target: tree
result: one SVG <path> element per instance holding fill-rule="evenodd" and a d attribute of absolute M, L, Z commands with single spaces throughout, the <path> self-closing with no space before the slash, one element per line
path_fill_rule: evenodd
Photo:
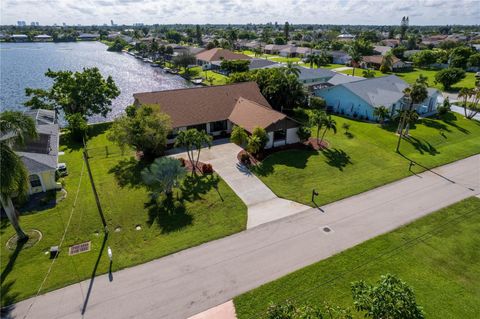
<path fill-rule="evenodd" d="M 411 124 L 413 124 L 418 120 L 419 116 L 419 114 L 415 111 L 417 110 L 405 110 L 404 117 L 405 115 L 405 122 L 407 123 L 405 128 L 405 132 L 404 134 L 405 136 L 409 136 L 409 129 Z"/>
<path fill-rule="evenodd" d="M 404 16 L 401 21 L 400 30 L 400 40 L 402 41 L 404 38 L 409 26 L 409 18 Z"/>
<path fill-rule="evenodd" d="M 183 67 L 186 75 L 188 74 L 188 67 L 196 62 L 196 59 L 194 55 L 188 52 L 181 52 L 183 53 L 179 55 L 174 57 L 173 60 L 174 65 L 179 67 Z"/>
<path fill-rule="evenodd" d="M 252 136 L 255 136 L 259 138 L 260 142 L 260 149 L 264 149 L 268 143 L 269 142 L 269 138 L 267 133 L 265 129 L 261 127 L 255 127 L 252 133 Z"/>
<path fill-rule="evenodd" d="M 284 29 L 284 35 L 285 41 L 286 43 L 289 39 L 290 26 L 288 22 L 285 22 Z"/>
<path fill-rule="evenodd" d="M 417 304 L 414 292 L 407 284 L 393 275 L 388 274 L 381 277 L 375 286 L 370 285 L 363 281 L 359 281 L 352 283 L 352 294 L 355 308 L 359 311 L 365 312 L 365 316 L 374 319 L 424 319 L 424 314 L 422 308 Z"/>
<path fill-rule="evenodd" d="M 427 86 L 425 84 L 425 77 L 419 77 L 416 81 L 412 86 L 408 87 L 404 90 L 405 100 L 409 101 L 409 108 L 406 110 L 409 112 L 403 112 L 399 122 L 397 133 L 399 134 L 399 138 L 397 144 L 396 150 L 398 153 L 403 134 L 403 130 L 406 124 L 407 127 L 406 130 L 408 133 L 409 126 L 414 116 L 411 112 L 413 109 L 413 105 L 421 102 L 425 100 L 428 96 Z"/>
<path fill-rule="evenodd" d="M 247 144 L 246 148 L 249 153 L 254 154 L 258 154 L 258 153 L 262 148 L 262 143 L 260 137 L 253 135 L 247 137 Z"/>
<path fill-rule="evenodd" d="M 381 67 L 382 74 L 383 73 L 384 73 L 392 71 L 393 65 L 393 54 L 390 50 L 385 56 L 383 56 Z"/>
<path fill-rule="evenodd" d="M 230 74 L 231 73 L 245 72 L 249 71 L 250 60 L 223 60 L 221 63 L 221 69 L 225 71 Z"/>
<path fill-rule="evenodd" d="M 82 140 L 87 137 L 88 127 L 87 121 L 86 121 L 80 113 L 73 113 L 75 114 L 66 115 L 66 117 L 68 124 L 68 128 L 70 135 L 71 138 L 76 141 L 80 142 L 84 141 Z"/>
<path fill-rule="evenodd" d="M 477 54 L 472 54 L 468 59 L 468 67 L 471 67 L 476 68 L 474 67 L 480 68 L 480 53 L 475 53 Z"/>
<path fill-rule="evenodd" d="M 423 68 L 427 67 L 437 62 L 437 61 L 439 57 L 439 53 L 435 51 L 431 50 L 423 50 L 421 51 L 416 53 L 412 56 L 412 60 L 415 66 Z"/>
<path fill-rule="evenodd" d="M 473 49 L 469 47 L 465 46 L 461 46 L 454 48 L 451 52 L 449 58 L 449 67 L 456 68 L 466 69 L 470 56 L 474 53 Z"/>
<path fill-rule="evenodd" d="M 468 100 L 473 96 L 474 92 L 475 91 L 471 88 L 467 88 L 463 87 L 464 88 L 461 88 L 458 94 L 458 98 L 463 100 L 462 101 L 461 105 L 464 109 L 464 112 L 466 118 L 467 116 L 467 110 Z"/>
<path fill-rule="evenodd" d="M 324 124 L 327 117 L 327 115 L 325 111 L 317 110 L 319 109 L 313 109 L 311 113 L 309 119 L 310 125 L 312 126 L 316 126 L 317 130 L 316 133 L 317 143 L 320 143 L 319 139 L 320 131 L 322 128 Z"/>
<path fill-rule="evenodd" d="M 309 107 L 312 109 L 321 110 L 326 108 L 326 102 L 323 98 L 315 96 L 311 96 L 309 99 Z"/>
<path fill-rule="evenodd" d="M 119 36 L 117 37 L 116 37 L 114 41 L 107 49 L 108 51 L 117 52 L 121 52 L 128 44 L 126 41 Z"/>
<path fill-rule="evenodd" d="M 82 72 L 62 71 L 53 71 L 49 70 L 44 74 L 53 80 L 53 84 L 51 88 L 47 90 L 26 88 L 26 95 L 32 98 L 24 105 L 33 108 L 41 108 L 58 110 L 62 109 L 67 116 L 76 113 L 81 114 L 85 119 L 89 116 L 100 114 L 105 117 L 111 109 L 112 100 L 116 98 L 120 93 L 111 76 L 104 79 L 97 67 L 92 68 L 84 68 Z"/>
<path fill-rule="evenodd" d="M 287 75 L 293 75 L 298 78 L 299 74 L 300 76 L 301 71 L 297 65 L 293 64 L 293 62 L 292 61 L 288 61 L 287 64 L 286 70 L 285 70 Z"/>
<path fill-rule="evenodd" d="M 384 106 L 382 105 L 375 108 L 374 107 L 373 115 L 378 118 L 378 119 L 383 126 L 385 120 L 387 119 L 389 115 L 389 110 Z"/>
<path fill-rule="evenodd" d="M 356 44 L 356 41 L 354 41 L 350 47 L 349 46 L 348 52 L 351 58 L 351 64 L 353 68 L 352 75 L 353 76 L 355 76 L 355 68 L 358 67 L 363 57 L 362 52 L 361 54 L 360 50 Z"/>
<path fill-rule="evenodd" d="M 462 104 L 461 104 L 464 109 L 465 116 L 467 119 L 471 119 L 475 117 L 475 115 L 479 113 L 480 111 L 480 104 L 479 106 L 480 98 L 480 86 L 478 86 L 474 89 L 462 88 L 458 96 L 459 98 L 463 98 Z M 472 101 L 467 101 L 470 99 Z"/>
<path fill-rule="evenodd" d="M 107 138 L 118 145 L 123 150 L 128 146 L 132 147 L 138 152 L 143 152 L 144 158 L 148 159 L 155 158 L 163 154 L 167 141 L 167 136 L 171 131 L 171 122 L 170 118 L 167 114 L 160 112 L 160 107 L 157 105 L 143 105 L 138 108 L 132 105 L 127 108 L 127 114 L 117 118 L 115 120 L 107 135 Z"/>
<path fill-rule="evenodd" d="M 457 83 L 466 77 L 466 74 L 464 70 L 459 68 L 446 68 L 436 73 L 435 77 L 435 81 L 442 84 L 445 90 L 450 90 L 453 84 Z"/>
<path fill-rule="evenodd" d="M 337 130 L 336 126 L 336 122 L 330 115 L 324 119 L 324 123 L 323 123 L 325 128 L 321 138 L 320 143 L 321 144 L 323 140 L 325 135 L 326 135 L 327 131 L 332 130 L 336 135 Z"/>
<path fill-rule="evenodd" d="M 199 131 L 196 129 L 189 129 L 187 130 L 179 131 L 175 143 L 175 147 L 183 147 L 186 149 L 188 157 L 192 167 L 192 173 L 196 175 L 197 166 L 199 161 L 201 150 L 205 145 L 210 148 L 212 144 L 212 138 L 207 132 L 203 130 Z M 197 152 L 196 157 L 195 156 L 195 151 Z"/>
<path fill-rule="evenodd" d="M 197 44 L 200 46 L 203 44 L 202 37 L 201 29 L 199 25 L 197 23 L 196 27 L 196 31 L 195 36 Z"/>
<path fill-rule="evenodd" d="M 11 198 L 15 196 L 20 197 L 25 196 L 28 190 L 28 171 L 19 156 L 12 149 L 13 145 L 18 144 L 22 144 L 28 139 L 32 139 L 37 137 L 36 127 L 33 119 L 21 112 L 11 111 L 5 111 L 0 114 L 0 160 L 1 166 L 0 175 L 1 179 L 0 188 L 0 202 L 5 211 L 8 218 L 15 230 L 19 241 L 28 239 L 28 236 L 24 233 L 19 224 L 17 215 L 13 204 Z"/>
<path fill-rule="evenodd" d="M 230 141 L 240 146 L 245 144 L 247 141 L 248 135 L 244 129 L 242 127 L 238 126 L 234 126 L 231 133 L 230 137 Z"/>
<path fill-rule="evenodd" d="M 446 97 L 443 102 L 442 105 L 437 108 L 437 111 L 439 115 L 444 115 L 448 113 L 451 109 L 451 105 L 449 99 L 449 97 Z"/>
<path fill-rule="evenodd" d="M 142 170 L 141 175 L 144 182 L 151 190 L 155 198 L 158 197 L 161 193 L 165 193 L 169 198 L 171 195 L 174 187 L 178 186 L 180 181 L 182 180 L 186 173 L 185 167 L 182 167 L 180 161 L 177 159 L 169 157 L 162 157 L 156 159 L 150 166 Z"/>

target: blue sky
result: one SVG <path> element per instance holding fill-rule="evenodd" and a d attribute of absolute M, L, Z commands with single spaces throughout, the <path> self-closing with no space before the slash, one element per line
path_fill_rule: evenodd
<path fill-rule="evenodd" d="M 441 24 L 480 24 L 480 0 L 84 0 L 83 0 L 1 0 L 0 24 L 16 24 L 16 20 L 37 21 L 41 24 L 97 24 L 109 23 L 112 18 L 116 24 L 129 24 L 140 22 L 147 24 L 195 23 L 259 23 L 274 22 L 283 23 L 287 20 L 291 23 L 346 24 L 399 24 L 402 16 L 410 16 L 410 24 L 424 25 Z"/>

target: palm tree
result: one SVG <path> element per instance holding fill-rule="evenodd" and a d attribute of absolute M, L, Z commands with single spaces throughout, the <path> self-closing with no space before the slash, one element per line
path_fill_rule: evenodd
<path fill-rule="evenodd" d="M 317 66 L 319 65 L 315 62 L 317 62 L 318 56 L 318 54 L 314 53 L 310 54 L 310 55 L 306 57 L 305 62 L 309 63 L 310 64 L 310 68 L 313 68 L 316 63 L 317 65 Z"/>
<path fill-rule="evenodd" d="M 297 65 L 294 65 L 293 62 L 289 61 L 288 60 L 286 70 L 286 74 L 292 74 L 296 76 L 298 79 L 298 75 L 299 77 L 301 71 L 300 70 Z"/>
<path fill-rule="evenodd" d="M 0 161 L 2 166 L 1 171 L 0 200 L 9 220 L 16 232 L 19 241 L 28 239 L 28 236 L 24 233 L 19 224 L 15 209 L 11 199 L 13 197 L 20 197 L 25 196 L 28 190 L 28 172 L 20 158 L 12 149 L 14 144 L 23 144 L 27 138 L 35 138 L 37 135 L 35 123 L 32 118 L 20 112 L 10 111 L 6 111 L 0 114 Z"/>
<path fill-rule="evenodd" d="M 309 121 L 311 126 L 316 126 L 317 128 L 317 134 L 316 132 L 317 139 L 317 143 L 319 143 L 319 137 L 320 131 L 322 128 L 327 118 L 327 115 L 325 111 L 320 111 L 322 110 L 315 109 L 314 111 L 313 109 L 309 117 Z"/>
<path fill-rule="evenodd" d="M 419 116 L 416 110 L 406 110 L 405 113 L 405 120 L 407 124 L 406 126 L 404 135 L 407 136 L 409 136 L 409 130 L 410 124 L 412 124 L 416 122 L 418 120 Z"/>
<path fill-rule="evenodd" d="M 458 96 L 459 99 L 463 99 L 462 103 L 462 107 L 464 108 L 465 117 L 467 117 L 467 107 L 468 101 L 474 94 L 474 90 L 470 88 L 464 88 L 466 87 L 462 88 L 461 88 L 459 93 Z"/>
<path fill-rule="evenodd" d="M 425 77 L 419 77 L 416 81 L 411 87 L 407 87 L 404 91 L 405 99 L 409 101 L 409 106 L 408 111 L 413 111 L 413 105 L 421 102 L 425 100 L 428 96 L 427 86 L 426 86 L 424 81 Z M 407 118 L 411 112 L 404 112 L 397 131 L 399 134 L 399 139 L 397 145 L 396 151 L 398 152 L 400 145 L 404 127 L 406 122 L 406 131 L 408 132 L 410 122 L 407 122 Z"/>
<path fill-rule="evenodd" d="M 328 117 L 324 119 L 324 123 L 325 129 L 322 135 L 322 137 L 320 141 L 320 146 L 328 130 L 332 130 L 335 135 L 337 131 L 336 126 L 336 121 L 330 116 L 328 116 Z"/>
<path fill-rule="evenodd" d="M 362 58 L 362 54 L 358 48 L 354 45 L 353 45 L 349 47 L 348 52 L 351 58 L 351 62 L 353 69 L 352 76 L 355 76 L 355 67 L 361 62 Z"/>
<path fill-rule="evenodd" d="M 373 115 L 379 119 L 381 125 L 383 125 L 385 120 L 386 119 L 387 119 L 389 115 L 389 110 L 384 106 L 382 105 L 375 108 L 374 107 Z"/>

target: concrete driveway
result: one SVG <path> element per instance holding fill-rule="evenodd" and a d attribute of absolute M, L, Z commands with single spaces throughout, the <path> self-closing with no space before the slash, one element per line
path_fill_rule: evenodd
<path fill-rule="evenodd" d="M 209 149 L 202 149 L 200 155 L 200 161 L 212 164 L 213 168 L 234 191 L 247 206 L 248 210 L 247 228 L 250 228 L 310 209 L 311 207 L 287 200 L 279 198 L 259 179 L 245 166 L 237 160 L 237 154 L 243 149 L 237 145 L 230 142 L 227 139 L 215 141 L 214 145 Z M 178 157 L 188 158 L 186 154 L 178 150 L 170 151 L 171 156 Z"/>

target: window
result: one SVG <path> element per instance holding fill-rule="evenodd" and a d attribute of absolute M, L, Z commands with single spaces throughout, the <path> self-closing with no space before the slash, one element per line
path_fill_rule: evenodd
<path fill-rule="evenodd" d="M 199 131 L 207 131 L 206 124 L 198 124 L 200 125 L 196 125 L 188 126 L 187 129 L 197 129 Z"/>
<path fill-rule="evenodd" d="M 31 187 L 33 188 L 36 187 L 41 187 L 41 183 L 40 179 L 38 175 L 30 175 L 29 178 Z"/>
<path fill-rule="evenodd" d="M 172 131 L 171 130 L 167 136 L 167 139 L 173 139 L 177 137 L 179 129 L 178 131 L 178 128 L 173 128 Z"/>
<path fill-rule="evenodd" d="M 273 138 L 274 142 L 275 141 L 285 140 L 286 138 L 286 130 L 276 130 L 278 131 L 274 131 Z"/>
<path fill-rule="evenodd" d="M 227 129 L 227 122 L 226 120 L 222 120 L 222 121 L 211 122 L 210 125 L 210 130 L 211 132 L 226 131 Z"/>

